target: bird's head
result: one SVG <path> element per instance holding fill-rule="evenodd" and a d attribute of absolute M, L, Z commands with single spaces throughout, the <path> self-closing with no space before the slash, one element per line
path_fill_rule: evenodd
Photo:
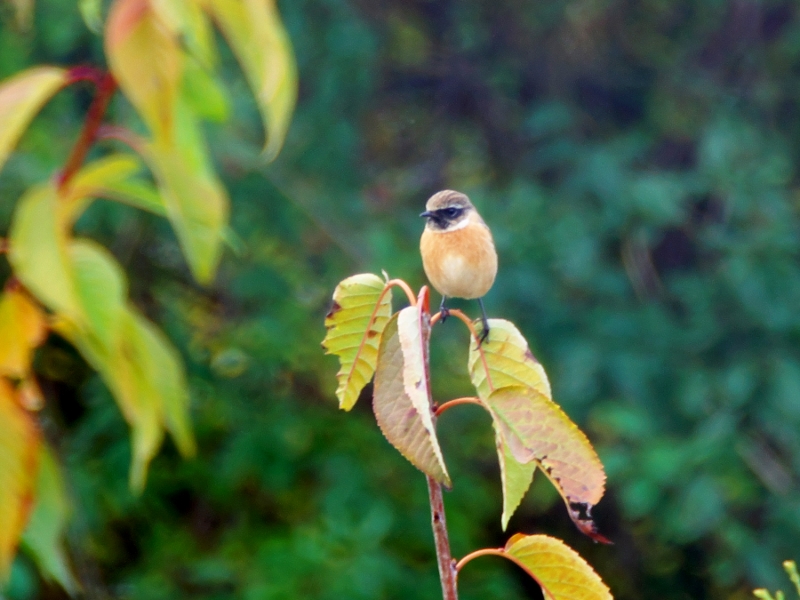
<path fill-rule="evenodd" d="M 433 195 L 426 203 L 426 210 L 419 215 L 426 218 L 427 222 L 426 226 L 436 231 L 446 231 L 460 228 L 466 225 L 472 216 L 477 214 L 468 197 L 462 193 L 450 190 L 443 190 Z"/>

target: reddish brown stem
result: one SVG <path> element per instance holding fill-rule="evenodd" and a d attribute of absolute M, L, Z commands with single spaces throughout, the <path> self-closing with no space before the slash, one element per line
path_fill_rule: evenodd
<path fill-rule="evenodd" d="M 96 86 L 96 93 L 87 113 L 83 128 L 71 151 L 57 182 L 59 189 L 63 189 L 72 177 L 81 167 L 88 153 L 96 139 L 97 133 L 101 125 L 111 98 L 116 89 L 116 83 L 111 73 L 99 71 L 90 67 L 77 67 L 70 72 L 70 82 L 84 81 L 88 80 L 94 82 Z"/>
<path fill-rule="evenodd" d="M 442 486 L 429 476 L 427 478 L 432 517 L 432 525 L 434 536 L 437 559 L 443 593 L 443 600 L 458 600 L 456 580 L 457 573 L 456 566 L 451 554 L 445 516 Z"/>
<path fill-rule="evenodd" d="M 476 405 L 483 406 L 479 399 L 475 397 L 463 397 L 461 398 L 454 399 L 444 403 L 435 410 L 435 416 L 438 417 L 443 413 L 449 409 L 455 406 L 466 404 L 471 404 Z"/>

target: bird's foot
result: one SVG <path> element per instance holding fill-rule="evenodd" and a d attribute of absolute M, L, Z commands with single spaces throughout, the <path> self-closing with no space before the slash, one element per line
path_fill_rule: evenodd
<path fill-rule="evenodd" d="M 450 315 L 450 310 L 443 306 L 441 307 L 440 308 L 440 316 L 441 314 L 440 321 L 443 324 Z"/>
<path fill-rule="evenodd" d="M 488 326 L 484 326 L 483 330 L 478 339 L 478 349 L 485 341 L 488 345 L 488 340 L 489 332 L 490 330 Z"/>

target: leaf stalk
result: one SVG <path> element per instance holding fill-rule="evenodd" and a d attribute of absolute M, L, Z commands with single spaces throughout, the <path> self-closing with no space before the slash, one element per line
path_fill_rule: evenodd
<path fill-rule="evenodd" d="M 72 177 L 81 167 L 89 151 L 94 143 L 111 99 L 117 87 L 116 81 L 109 72 L 102 72 L 93 68 L 79 67 L 72 70 L 70 80 L 72 82 L 89 80 L 96 84 L 96 93 L 88 110 L 82 131 L 73 147 L 62 171 L 57 180 L 59 190 L 63 189 Z"/>

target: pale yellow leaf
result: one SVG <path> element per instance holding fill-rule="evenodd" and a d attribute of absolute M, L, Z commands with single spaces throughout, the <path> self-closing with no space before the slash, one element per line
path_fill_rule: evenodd
<path fill-rule="evenodd" d="M 502 553 L 519 565 L 540 585 L 547 600 L 613 600 L 610 591 L 597 574 L 582 557 L 560 540 L 544 535 L 524 535 L 518 534 L 510 539 Z"/>
<path fill-rule="evenodd" d="M 297 75 L 295 61 L 289 37 L 280 19 L 275 0 L 204 0 L 204 5 L 216 21 L 237 57 L 252 90 L 267 133 L 263 152 L 268 160 L 272 160 L 279 152 L 288 130 L 297 95 Z"/>
<path fill-rule="evenodd" d="M 349 277 L 338 284 L 334 292 L 332 307 L 325 320 L 327 331 L 323 344 L 327 354 L 333 354 L 339 357 L 341 367 L 337 375 L 338 381 L 337 397 L 341 409 L 348 411 L 354 406 L 362 389 L 369 383 L 375 371 L 381 335 L 391 314 L 391 290 L 387 290 L 381 299 L 385 284 L 382 279 L 372 274 L 360 274 Z"/>
<path fill-rule="evenodd" d="M 382 334 L 378 355 L 374 386 L 373 407 L 379 427 L 388 441 L 417 468 L 447 487 L 451 485 L 433 424 L 430 391 L 426 375 L 428 361 L 427 356 L 427 347 L 430 328 L 426 315 L 421 317 L 419 308 L 412 306 L 402 310 L 389 320 Z"/>
<path fill-rule="evenodd" d="M 0 298 L 0 374 L 15 379 L 22 379 L 29 373 L 31 365 L 32 351 L 43 342 L 47 331 L 46 327 L 45 316 L 40 308 L 20 289 L 9 289 Z"/>
<path fill-rule="evenodd" d="M 55 67 L 41 66 L 28 69 L 10 78 L 0 82 L 0 170 L 5 163 L 10 153 L 34 116 L 48 99 L 67 83 L 68 77 L 67 71 Z"/>
<path fill-rule="evenodd" d="M 41 438 L 39 430 L 30 413 L 20 406 L 13 389 L 4 378 L 0 378 L 0 583 L 6 581 L 22 533 L 28 520 L 31 508 L 33 504 Z"/>

